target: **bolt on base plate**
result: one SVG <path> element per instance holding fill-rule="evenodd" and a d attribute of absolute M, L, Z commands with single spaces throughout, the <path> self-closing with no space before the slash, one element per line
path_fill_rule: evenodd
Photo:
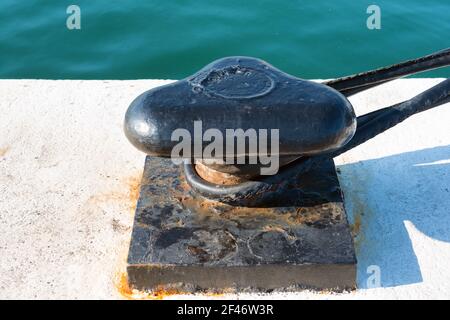
<path fill-rule="evenodd" d="M 163 288 L 176 288 L 182 290 L 222 290 L 226 289 L 263 291 L 287 288 L 335 289 L 339 290 L 356 288 L 356 260 L 353 242 L 333 161 L 327 161 L 298 178 L 294 178 L 280 185 L 276 196 L 267 206 L 254 208 L 230 206 L 196 196 L 185 181 L 182 170 L 168 159 L 147 156 L 135 218 L 127 265 L 128 280 L 131 288 L 150 291 Z"/>

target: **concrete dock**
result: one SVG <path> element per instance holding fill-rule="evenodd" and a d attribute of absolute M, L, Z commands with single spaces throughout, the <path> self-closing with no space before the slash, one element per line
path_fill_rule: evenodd
<path fill-rule="evenodd" d="M 134 212 L 145 155 L 136 150 L 125 138 L 122 128 L 123 116 L 130 102 L 143 91 L 171 81 L 155 80 L 108 81 L 62 80 L 0 80 L 0 299 L 112 299 L 147 297 L 138 293 L 130 293 L 124 286 L 123 277 Z M 450 298 L 450 103 L 414 116 L 392 129 L 336 159 L 347 208 L 355 239 L 358 263 L 358 289 L 351 292 L 338 293 L 305 291 L 265 293 L 264 298 L 301 299 L 413 299 Z M 408 99 L 444 79 L 404 79 L 380 86 L 349 98 L 358 115 Z M 187 298 L 256 298 L 262 295 L 253 293 L 226 293 L 222 295 L 168 295 L 166 299 Z"/>

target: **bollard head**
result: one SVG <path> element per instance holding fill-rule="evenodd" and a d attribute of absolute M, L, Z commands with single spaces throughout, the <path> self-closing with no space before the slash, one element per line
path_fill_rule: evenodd
<path fill-rule="evenodd" d="M 240 159 L 261 155 L 261 138 L 266 138 L 265 147 L 268 152 L 281 158 L 280 165 L 286 158 L 291 160 L 306 155 L 314 155 L 332 151 L 345 145 L 354 135 L 356 128 L 356 118 L 352 105 L 343 95 L 334 89 L 322 84 L 293 77 L 258 59 L 246 57 L 228 57 L 216 61 L 208 65 L 195 74 L 182 80 L 144 92 L 132 102 L 126 114 L 124 127 L 126 135 L 133 145 L 148 154 L 163 157 L 170 157 L 174 148 L 180 141 L 180 136 L 186 133 L 190 138 L 190 155 L 184 156 L 198 160 L 208 160 L 212 153 L 205 153 L 205 149 L 217 135 L 221 135 L 223 141 L 215 142 L 222 145 L 222 154 L 213 154 L 216 157 Z M 243 135 L 244 147 L 229 148 L 230 142 L 228 138 L 237 139 L 239 134 Z M 235 134 L 232 138 L 227 130 L 235 130 Z M 274 133 L 278 134 L 277 139 L 271 139 Z M 252 148 L 251 143 L 255 143 L 258 147 Z"/>

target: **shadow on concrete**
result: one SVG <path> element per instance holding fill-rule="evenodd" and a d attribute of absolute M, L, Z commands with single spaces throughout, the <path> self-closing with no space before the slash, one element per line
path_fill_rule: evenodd
<path fill-rule="evenodd" d="M 422 282 L 422 276 L 415 252 L 405 224 L 412 223 L 414 227 L 425 235 L 434 239 L 450 242 L 450 163 L 443 161 L 450 159 L 450 146 L 442 146 L 339 166 L 340 172 L 339 179 L 344 192 L 346 205 L 349 215 L 349 219 L 358 235 L 355 239 L 358 262 L 358 288 L 367 288 L 367 280 L 369 276 L 366 269 L 373 264 L 379 266 L 381 271 L 381 287 L 389 287 Z"/>

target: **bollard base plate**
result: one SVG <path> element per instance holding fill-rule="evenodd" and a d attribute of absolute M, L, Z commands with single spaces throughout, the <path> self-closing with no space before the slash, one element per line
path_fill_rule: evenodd
<path fill-rule="evenodd" d="M 284 184 L 285 192 L 280 193 L 276 203 L 271 206 L 254 208 L 235 207 L 197 197 L 186 183 L 181 168 L 173 164 L 171 160 L 147 156 L 132 234 L 127 266 L 128 281 L 131 288 L 144 291 L 150 291 L 170 288 L 185 291 L 207 290 L 266 291 L 285 288 L 295 290 L 306 288 L 343 290 L 356 288 L 356 261 L 353 242 L 333 161 L 328 161 L 297 179 Z"/>

